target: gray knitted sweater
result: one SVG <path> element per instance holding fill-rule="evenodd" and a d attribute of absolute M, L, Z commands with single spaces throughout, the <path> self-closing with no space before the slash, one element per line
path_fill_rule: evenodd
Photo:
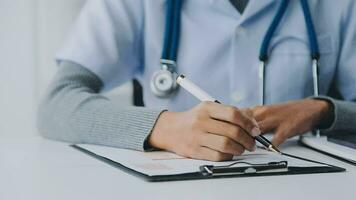
<path fill-rule="evenodd" d="M 68 62 L 62 62 L 58 72 L 43 98 L 39 106 L 38 117 L 38 127 L 41 134 L 47 138 L 74 143 L 86 143 L 140 150 L 144 149 L 147 136 L 149 135 L 154 125 L 156 120 L 162 111 L 149 109 L 140 107 L 120 107 L 118 102 L 112 101 L 110 99 L 99 94 L 103 84 L 101 80 L 94 74 L 85 68 L 81 66 Z"/>
<path fill-rule="evenodd" d="M 146 141 L 154 126 L 157 119 L 162 111 L 160 110 L 152 110 L 148 108 L 134 107 L 123 107 L 119 106 L 118 102 L 112 101 L 100 94 L 103 84 L 101 80 L 94 74 L 82 66 L 68 62 L 62 62 L 58 72 L 46 93 L 39 106 L 38 117 L 38 127 L 41 134 L 47 138 L 64 141 L 72 143 L 85 143 L 140 150 L 147 150 Z M 331 102 L 334 108 L 334 117 L 332 121 L 324 131 L 328 132 L 339 131 L 349 131 L 356 132 L 356 104 L 352 102 L 341 101 L 326 97 L 319 98 Z"/>

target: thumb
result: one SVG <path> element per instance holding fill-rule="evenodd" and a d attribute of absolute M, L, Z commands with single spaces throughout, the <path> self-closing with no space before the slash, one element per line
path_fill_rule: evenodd
<path fill-rule="evenodd" d="M 255 118 L 253 114 L 253 111 L 251 109 L 247 108 L 248 109 L 241 109 L 241 111 L 243 114 L 245 116 L 253 122 L 253 124 L 257 127 L 259 127 L 259 125 Z"/>

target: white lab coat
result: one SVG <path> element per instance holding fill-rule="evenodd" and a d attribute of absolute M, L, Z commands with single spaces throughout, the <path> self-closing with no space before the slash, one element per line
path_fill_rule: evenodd
<path fill-rule="evenodd" d="M 225 103 L 241 107 L 247 107 L 259 104 L 260 97 L 258 77 L 258 57 L 262 39 L 272 20 L 280 3 L 278 0 L 251 0 L 241 16 L 228 0 L 184 0 L 182 12 L 182 20 L 178 58 L 178 72 L 186 74 L 189 78 L 213 96 Z M 133 78 L 138 78 L 143 84 L 145 105 L 151 108 L 177 110 L 186 110 L 197 104 L 198 100 L 182 89 L 172 99 L 159 99 L 150 91 L 150 80 L 153 73 L 160 69 L 160 58 L 162 51 L 166 4 L 165 0 L 89 0 L 75 23 L 67 41 L 57 57 L 58 61 L 68 60 L 84 66 L 99 76 L 105 84 L 105 89 L 109 90 Z M 320 94 L 326 95 L 333 83 L 345 100 L 356 100 L 356 0 L 309 0 L 310 7 L 318 38 L 321 53 L 320 68 Z M 312 70 L 308 37 L 300 1 L 291 0 L 289 7 L 271 42 L 270 48 L 270 57 L 266 71 L 266 103 L 270 104 L 305 98 L 313 94 Z"/>

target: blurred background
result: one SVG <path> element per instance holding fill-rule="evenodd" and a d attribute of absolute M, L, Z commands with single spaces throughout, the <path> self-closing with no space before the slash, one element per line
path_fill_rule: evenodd
<path fill-rule="evenodd" d="M 0 0 L 0 137 L 32 137 L 38 135 L 36 128 L 36 112 L 38 103 L 43 93 L 56 71 L 56 66 L 54 60 L 54 56 L 65 40 L 72 23 L 75 19 L 86 0 Z M 132 104 L 132 85 L 129 83 L 107 95 L 113 98 L 120 98 L 120 102 L 124 104 Z"/>

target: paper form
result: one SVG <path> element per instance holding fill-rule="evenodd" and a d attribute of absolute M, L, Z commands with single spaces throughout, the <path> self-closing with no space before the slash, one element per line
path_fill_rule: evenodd
<path fill-rule="evenodd" d="M 240 156 L 235 156 L 232 161 L 216 162 L 200 160 L 190 159 L 182 157 L 173 153 L 163 151 L 149 152 L 142 152 L 138 151 L 93 145 L 83 144 L 77 144 L 77 146 L 87 150 L 97 155 L 110 159 L 136 171 L 152 176 L 157 175 L 171 175 L 187 173 L 198 172 L 200 166 L 205 165 L 223 166 L 228 165 L 237 161 L 242 161 L 254 164 L 262 164 L 272 162 L 288 161 L 288 167 L 303 167 L 326 166 L 324 165 L 315 163 L 297 159 L 281 155 L 258 148 L 255 152 L 246 152 Z"/>

